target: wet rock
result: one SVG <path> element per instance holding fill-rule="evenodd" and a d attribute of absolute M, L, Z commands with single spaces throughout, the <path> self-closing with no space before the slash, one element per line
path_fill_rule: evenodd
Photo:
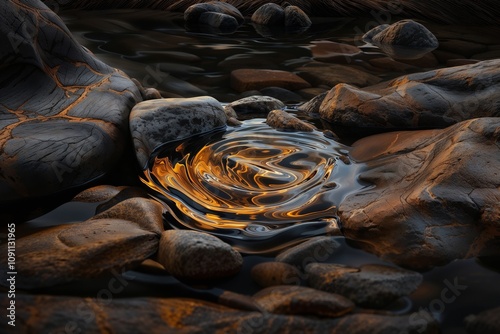
<path fill-rule="evenodd" d="M 283 110 L 272 110 L 268 115 L 266 121 L 267 124 L 275 129 L 284 130 L 298 131 L 311 132 L 315 130 L 314 126 L 301 120 L 294 116 Z"/>
<path fill-rule="evenodd" d="M 198 23 L 206 25 L 216 28 L 220 29 L 223 31 L 233 31 L 237 29 L 239 25 L 238 21 L 232 16 L 225 14 L 221 13 L 209 12 L 205 12 L 200 15 Z"/>
<path fill-rule="evenodd" d="M 353 61 L 353 59 L 361 55 L 362 53 L 361 49 L 355 46 L 343 43 L 339 43 L 330 41 L 313 41 L 311 48 L 312 55 L 314 60 L 319 61 L 337 63 L 349 63 Z"/>
<path fill-rule="evenodd" d="M 373 37 L 375 36 L 386 29 L 391 25 L 387 24 L 382 24 L 373 28 L 367 32 L 362 36 L 362 40 L 368 43 L 373 43 Z"/>
<path fill-rule="evenodd" d="M 2 65 L 0 94 L 1 98 L 0 143 L 0 201 L 23 199 L 48 195 L 79 186 L 104 175 L 113 167 L 117 159 L 121 156 L 128 133 L 127 126 L 128 114 L 133 105 L 142 99 L 138 88 L 123 72 L 110 67 L 98 60 L 75 40 L 60 18 L 39 1 L 35 0 L 24 3 L 5 1 L 0 4 L 2 19 L 0 26 L 0 36 Z"/>
<path fill-rule="evenodd" d="M 378 77 L 355 68 L 337 64 L 330 64 L 318 62 L 312 62 L 296 69 L 298 75 L 311 84 L 317 86 L 324 85 L 332 87 L 340 83 L 346 83 L 362 87 L 376 84 L 382 80 Z"/>
<path fill-rule="evenodd" d="M 319 110 L 322 103 L 328 92 L 328 91 L 322 93 L 317 95 L 309 101 L 303 104 L 298 107 L 298 110 L 306 113 L 309 115 L 317 115 L 319 114 Z"/>
<path fill-rule="evenodd" d="M 479 256 L 500 256 L 500 210 L 498 206 L 500 199 L 500 150 L 497 144 L 500 137 L 500 117 L 471 119 L 442 130 L 432 130 L 388 133 L 365 138 L 355 142 L 349 156 L 356 161 L 366 163 L 366 169 L 358 175 L 359 179 L 374 186 L 347 197 L 338 207 L 345 237 L 363 249 L 403 266 L 418 269 L 425 269 L 444 264 L 455 259 Z"/>
<path fill-rule="evenodd" d="M 341 246 L 335 239 L 335 237 L 323 236 L 315 237 L 286 250 L 276 256 L 276 261 L 291 264 L 302 270 L 304 270 L 309 263 L 320 262 L 326 261 Z"/>
<path fill-rule="evenodd" d="M 392 333 L 437 333 L 435 320 L 428 324 L 426 321 L 416 323 L 407 316 L 387 316 L 367 314 L 348 315 L 339 319 L 322 319 L 299 316 L 289 316 L 238 310 L 199 300 L 175 298 L 116 298 L 108 299 L 39 295 L 35 296 L 20 294 L 16 296 L 16 331 L 23 333 L 35 333 L 62 332 L 79 329 L 84 333 L 99 333 L 105 328 L 108 332 L 127 333 L 132 329 L 137 333 L 154 333 L 177 332 L 182 328 L 185 332 L 214 333 L 247 333 L 254 332 L 274 334 L 288 332 L 341 334 L 346 333 L 358 334 L 365 333 L 383 334 Z M 3 293 L 0 297 L 0 308 L 6 309 L 10 300 Z M 10 331 L 12 327 L 3 320 L 0 324 L 0 330 Z M 421 319 L 429 319 L 430 315 L 424 314 Z M 123 281 L 123 286 L 128 283 Z"/>
<path fill-rule="evenodd" d="M 301 278 L 299 270 L 295 267 L 289 264 L 280 262 L 264 262 L 256 265 L 252 268 L 251 272 L 251 276 L 254 282 L 256 282 L 259 286 L 264 287 L 274 286 L 279 285 L 299 285 L 301 282 Z"/>
<path fill-rule="evenodd" d="M 403 62 L 398 61 L 391 59 L 393 58 L 386 57 L 382 57 L 384 58 L 380 58 L 370 59 L 368 62 L 375 67 L 394 72 L 414 72 L 418 71 L 418 67 L 403 63 Z"/>
<path fill-rule="evenodd" d="M 225 127 L 226 121 L 226 117 L 222 105 L 212 97 L 203 96 L 194 98 L 181 98 L 161 99 L 145 101 L 136 105 L 132 110 L 130 117 L 130 128 L 136 152 L 137 158 L 141 167 L 145 168 L 149 158 L 153 151 L 163 144 L 171 141 L 178 140 L 206 132 Z"/>
<path fill-rule="evenodd" d="M 92 278 L 111 272 L 120 272 L 134 267 L 156 252 L 158 247 L 158 236 L 142 228 L 135 222 L 112 218 L 113 219 L 92 219 L 84 222 L 53 227 L 16 240 L 16 268 L 17 274 L 16 285 L 17 289 L 29 289 L 47 287 L 69 282 L 77 279 Z M 6 259 L 2 258 L 0 272 L 1 284 L 5 284 L 8 274 Z"/>
<path fill-rule="evenodd" d="M 309 100 L 328 91 L 329 89 L 329 87 L 311 87 L 313 88 L 309 88 L 298 90 L 297 93 L 301 95 L 304 99 Z"/>
<path fill-rule="evenodd" d="M 342 316 L 350 312 L 354 309 L 355 305 L 352 301 L 340 295 L 326 292 L 306 287 L 298 286 L 288 286 L 277 286 L 269 287 L 258 292 L 252 297 L 268 312 L 278 314 L 286 314 L 291 315 L 295 314 L 306 315 L 310 315 L 333 318 Z"/>
<path fill-rule="evenodd" d="M 252 69 L 239 69 L 231 72 L 230 80 L 231 88 L 239 92 L 256 89 L 257 90 L 268 87 L 274 86 L 292 90 L 296 90 L 310 87 L 310 84 L 298 76 L 290 72 L 278 70 Z"/>
<path fill-rule="evenodd" d="M 99 213 L 92 217 L 91 220 L 111 218 L 116 219 L 120 219 L 134 222 L 143 229 L 159 235 L 164 231 L 163 224 L 163 217 L 164 207 L 158 202 L 151 199 L 135 197 L 122 201 L 105 211 Z"/>
<path fill-rule="evenodd" d="M 285 108 L 285 104 L 277 99 L 267 96 L 250 96 L 245 98 L 231 102 L 225 108 L 231 107 L 238 114 L 243 113 L 250 114 L 248 113 L 257 114 L 265 117 L 272 110 L 282 109 Z"/>
<path fill-rule="evenodd" d="M 230 246 L 214 236 L 200 232 L 188 230 L 169 230 L 164 232 L 161 237 L 158 255 L 158 261 L 174 276 L 181 279 L 192 280 L 209 280 L 222 278 L 234 275 L 240 271 L 243 261 L 241 255 Z"/>
<path fill-rule="evenodd" d="M 450 40 L 445 40 L 439 43 L 439 50 L 447 51 L 453 53 L 460 54 L 468 58 L 475 54 L 483 52 L 487 50 L 487 46 L 483 44 L 474 42 L 455 39 L 448 39 Z"/>
<path fill-rule="evenodd" d="M 312 24 L 311 20 L 305 12 L 297 6 L 289 5 L 284 10 L 285 19 L 284 20 L 284 26 L 291 28 L 309 28 Z"/>
<path fill-rule="evenodd" d="M 470 315 L 465 318 L 466 329 L 468 334 L 495 334 L 500 332 L 500 307 L 497 308 L 486 310 L 476 315 Z"/>
<path fill-rule="evenodd" d="M 422 71 L 422 69 L 430 68 L 434 68 L 438 66 L 439 62 L 436 57 L 432 52 L 430 52 L 418 58 L 414 59 L 399 59 L 400 62 L 405 63 L 409 65 L 417 67 L 421 69 L 420 71 Z"/>
<path fill-rule="evenodd" d="M 123 186 L 101 185 L 89 188 L 77 194 L 72 200 L 78 202 L 95 203 L 108 200 L 116 195 L 126 187 Z"/>
<path fill-rule="evenodd" d="M 184 19 L 188 24 L 199 23 L 201 16 L 205 13 L 218 13 L 230 16 L 234 18 L 237 21 L 238 25 L 244 23 L 244 18 L 240 11 L 235 7 L 229 3 L 218 1 L 210 1 L 210 2 L 194 4 L 187 8 L 184 12 Z"/>
<path fill-rule="evenodd" d="M 350 267 L 336 264 L 328 264 L 312 263 L 307 266 L 305 270 L 308 275 L 308 284 L 313 288 L 342 295 L 350 299 L 360 306 L 370 308 L 382 308 L 401 297 L 406 296 L 415 291 L 422 281 L 422 275 L 416 272 L 383 265 L 364 265 L 359 268 Z"/>
<path fill-rule="evenodd" d="M 364 89 L 359 89 L 349 85 L 339 84 L 331 90 L 325 98 L 320 108 L 320 117 L 330 122 L 349 127 L 361 127 L 382 129 L 413 128 L 423 127 L 428 128 L 444 127 L 470 118 L 481 117 L 500 116 L 500 109 L 497 102 L 500 98 L 500 60 L 490 60 L 471 65 L 441 69 L 427 72 L 410 74 L 382 84 Z"/>
<path fill-rule="evenodd" d="M 109 199 L 105 202 L 100 204 L 96 207 L 96 214 L 103 212 L 113 207 L 119 203 L 128 199 L 133 198 L 143 198 L 148 199 L 150 196 L 144 188 L 127 186 L 129 187 L 123 187 L 118 194 Z"/>
<path fill-rule="evenodd" d="M 274 3 L 267 3 L 258 8 L 251 16 L 251 21 L 256 24 L 265 25 L 283 25 L 285 21 L 285 13 L 284 9 L 280 6 Z"/>
<path fill-rule="evenodd" d="M 144 94 L 143 96 L 144 100 L 161 99 L 162 97 L 160 93 L 157 89 L 153 88 L 145 88 L 144 90 Z"/>
<path fill-rule="evenodd" d="M 379 47 L 383 52 L 396 59 L 414 58 L 419 58 L 423 55 L 437 48 L 439 45 L 437 38 L 423 25 L 412 20 L 401 20 L 382 30 L 371 38 L 371 42 Z"/>
<path fill-rule="evenodd" d="M 277 99 L 285 103 L 296 103 L 300 101 L 303 101 L 303 98 L 299 95 L 287 89 L 286 89 L 279 87 L 267 87 L 260 90 L 260 93 L 265 96 L 269 96 Z"/>

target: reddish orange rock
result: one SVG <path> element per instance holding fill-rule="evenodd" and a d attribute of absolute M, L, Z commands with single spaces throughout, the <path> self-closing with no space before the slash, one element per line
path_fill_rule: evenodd
<path fill-rule="evenodd" d="M 275 87 L 279 87 L 291 90 L 297 90 L 307 88 L 311 86 L 308 82 L 293 73 L 279 70 L 253 69 L 239 69 L 231 72 L 231 87 L 238 92 L 242 92 L 252 90 L 258 90 L 264 88 L 273 86 Z"/>

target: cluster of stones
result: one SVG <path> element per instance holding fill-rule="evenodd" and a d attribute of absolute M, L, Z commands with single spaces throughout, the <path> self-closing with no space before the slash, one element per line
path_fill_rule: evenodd
<path fill-rule="evenodd" d="M 425 269 L 464 257 L 498 257 L 500 246 L 500 154 L 498 145 L 500 138 L 500 59 L 480 61 L 479 53 L 494 58 L 499 49 L 457 40 L 441 44 L 430 56 L 452 57 L 446 47 L 478 59 L 471 64 L 407 75 L 375 85 L 380 79 L 355 68 L 337 64 L 313 63 L 302 77 L 289 72 L 265 71 L 278 87 L 296 81 L 297 87 L 328 81 L 328 88 L 300 108 L 334 124 L 357 128 L 368 127 L 382 131 L 426 127 L 445 129 L 392 132 L 364 138 L 354 144 L 349 157 L 367 166 L 358 178 L 374 186 L 347 197 L 338 208 L 345 236 L 365 249 L 395 263 L 416 269 Z M 270 97 L 253 96 L 224 105 L 212 97 L 161 99 L 159 92 L 137 85 L 124 74 L 100 62 L 74 40 L 58 17 L 39 2 L 30 0 L 33 7 L 14 1 L 0 4 L 8 19 L 0 23 L 5 44 L 2 95 L 0 200 L 11 200 L 41 196 L 80 186 L 106 173 L 120 155 L 130 131 L 140 166 L 145 167 L 150 157 L 163 143 L 238 123 L 238 115 L 255 113 L 266 116 L 268 124 L 282 130 L 315 131 L 311 125 L 285 112 L 283 102 Z M 105 329 L 119 332 L 131 324 L 129 308 L 134 307 L 134 315 L 155 328 L 219 329 L 223 326 L 278 331 L 284 327 L 305 331 L 362 333 L 361 322 L 380 332 L 437 332 L 436 325 L 429 314 L 419 314 L 417 319 L 429 319 L 425 324 L 412 322 L 412 315 L 396 315 L 380 310 L 417 289 L 422 275 L 393 266 L 369 265 L 354 267 L 319 262 L 317 248 L 333 254 L 339 246 L 336 239 L 325 237 L 312 240 L 279 254 L 274 261 L 254 266 L 252 276 L 264 289 L 250 298 L 226 292 L 218 297 L 223 306 L 199 300 L 145 298 L 112 300 L 103 306 L 88 298 L 17 294 L 20 330 L 26 332 L 47 332 L 67 330 L 68 321 L 86 333 Z M 79 194 L 73 201 L 101 202 L 94 216 L 84 222 L 55 226 L 16 240 L 17 288 L 26 290 L 44 288 L 152 266 L 182 281 L 218 280 L 238 273 L 244 263 L 243 257 L 229 245 L 210 235 L 194 231 L 164 230 L 164 207 L 140 189 L 101 186 Z M 499 308 L 466 318 L 467 327 L 472 333 L 487 329 L 498 331 Z M 240 92 L 266 87 L 261 78 L 241 71 L 232 73 L 233 84 Z M 325 41 L 312 50 L 319 59 L 346 57 L 341 44 Z M 371 39 L 382 45 L 391 27 L 383 27 Z M 8 273 L 5 257 L 1 259 L 0 280 L 5 285 Z M 29 29 L 20 27 L 25 22 L 32 22 L 42 32 L 32 36 Z M 350 45 L 349 59 L 359 59 L 365 53 Z M 95 316 L 81 319 L 82 308 Z M 6 308 L 9 300 L 2 294 L 0 305 Z M 331 75 L 345 70 L 343 78 Z M 52 36 L 58 44 L 45 37 Z"/>
<path fill-rule="evenodd" d="M 222 32 L 233 32 L 246 20 L 238 9 L 232 5 L 226 2 L 216 1 L 210 1 L 210 2 L 194 4 L 187 8 L 184 12 L 184 20 L 188 26 L 198 25 L 217 29 Z M 284 8 L 274 3 L 268 3 L 258 8 L 251 17 L 251 21 L 257 25 L 268 26 L 281 26 L 293 29 L 307 29 L 312 23 L 306 13 L 296 6 L 288 5 Z"/>

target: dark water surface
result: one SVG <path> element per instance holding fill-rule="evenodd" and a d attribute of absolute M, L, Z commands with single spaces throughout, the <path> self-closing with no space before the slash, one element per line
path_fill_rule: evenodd
<path fill-rule="evenodd" d="M 144 181 L 170 206 L 168 220 L 172 226 L 208 230 L 222 237 L 246 253 L 268 251 L 294 240 L 314 235 L 337 232 L 336 207 L 344 196 L 365 186 L 356 181 L 357 165 L 344 163 L 340 158 L 349 149 L 343 145 L 327 138 L 319 131 L 309 134 L 279 132 L 266 126 L 261 119 L 247 120 L 241 128 L 231 128 L 227 133 L 216 133 L 174 146 L 158 155 L 155 163 L 144 177 Z M 230 34 L 185 27 L 182 14 L 143 10 L 139 11 L 121 10 L 98 12 L 66 12 L 61 15 L 78 40 L 105 62 L 124 71 L 146 86 L 158 88 L 165 97 L 210 95 L 222 102 L 233 101 L 241 96 L 230 88 L 230 71 L 240 68 L 263 68 L 289 71 L 312 60 L 311 48 L 315 42 L 327 40 L 362 46 L 358 39 L 371 20 L 316 18 L 312 27 L 305 32 L 266 31 L 247 24 Z M 483 266 L 475 259 L 456 261 L 424 273 L 424 282 L 412 296 L 412 312 L 425 307 L 441 322 L 444 333 L 465 333 L 462 323 L 464 316 L 500 305 L 500 273 Z M 67 203 L 50 213 L 19 226 L 19 237 L 53 225 L 83 221 L 94 214 L 95 204 Z M 136 278 L 119 297 L 138 295 L 163 296 L 172 293 L 166 288 L 172 278 L 132 273 Z M 236 277 L 220 283 L 217 287 L 248 294 L 256 292 L 257 288 L 248 275 L 252 265 L 273 258 L 246 254 L 243 271 Z M 370 263 L 384 263 L 375 256 L 351 247 L 339 236 L 343 247 L 330 261 L 354 266 Z M 64 287 L 45 290 L 41 292 L 95 296 L 99 283 L 78 282 Z M 402 74 L 374 69 L 365 63 L 349 64 L 386 79 Z M 443 299 L 443 291 L 455 283 L 463 287 L 454 295 Z M 367 57 L 380 51 L 365 47 Z M 144 280 L 158 284 L 143 284 Z M 166 285 L 165 289 L 159 289 L 157 285 Z"/>

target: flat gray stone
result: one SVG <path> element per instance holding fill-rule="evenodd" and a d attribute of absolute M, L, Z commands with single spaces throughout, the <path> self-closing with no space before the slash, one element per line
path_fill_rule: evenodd
<path fill-rule="evenodd" d="M 359 268 L 349 267 L 343 265 L 312 263 L 305 268 L 308 275 L 308 285 L 316 289 L 342 295 L 348 298 L 360 306 L 370 308 L 381 308 L 386 306 L 400 297 L 408 295 L 415 291 L 422 281 L 422 276 L 420 273 L 398 268 L 381 265 L 364 265 Z"/>
<path fill-rule="evenodd" d="M 214 236 L 205 233 L 189 230 L 169 230 L 164 232 L 161 237 L 158 257 L 158 261 L 174 276 L 181 279 L 192 280 L 207 280 L 223 278 L 234 275 L 240 271 L 243 261 L 241 255 L 229 245 Z"/>
<path fill-rule="evenodd" d="M 190 136 L 224 128 L 226 123 L 226 117 L 222 106 L 219 101 L 211 97 L 205 96 L 192 98 L 180 98 L 160 99 L 145 101 L 136 105 L 132 110 L 130 117 L 130 128 L 136 152 L 137 158 L 141 167 L 146 168 L 148 160 L 153 152 L 159 147 L 165 143 L 190 137 Z"/>

